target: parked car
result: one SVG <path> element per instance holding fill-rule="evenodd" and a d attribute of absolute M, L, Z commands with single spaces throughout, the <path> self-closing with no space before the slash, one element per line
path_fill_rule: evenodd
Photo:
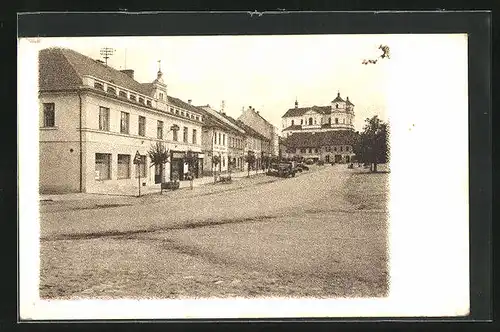
<path fill-rule="evenodd" d="M 293 166 L 293 164 L 289 162 L 281 162 L 283 163 L 279 163 L 271 164 L 268 171 L 267 170 L 266 175 L 282 177 L 295 177 L 295 175 L 297 171 Z"/>
<path fill-rule="evenodd" d="M 298 163 L 296 167 L 296 169 L 300 172 L 304 171 L 308 171 L 309 169 L 310 168 L 303 163 Z"/>
<path fill-rule="evenodd" d="M 308 159 L 304 162 L 309 165 L 310 165 L 314 164 L 314 160 L 312 159 Z"/>

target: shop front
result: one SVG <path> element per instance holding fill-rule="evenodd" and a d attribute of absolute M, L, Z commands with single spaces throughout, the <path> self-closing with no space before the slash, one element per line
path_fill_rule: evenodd
<path fill-rule="evenodd" d="M 171 151 L 170 174 L 170 180 L 172 181 L 175 175 L 177 175 L 179 181 L 182 181 L 186 179 L 186 175 L 189 170 L 189 166 L 187 157 L 187 153 L 183 151 Z M 191 171 L 195 178 L 198 178 L 202 176 L 203 168 L 203 162 L 204 154 L 196 152 L 192 152 L 193 156 L 195 160 L 193 163 Z"/>

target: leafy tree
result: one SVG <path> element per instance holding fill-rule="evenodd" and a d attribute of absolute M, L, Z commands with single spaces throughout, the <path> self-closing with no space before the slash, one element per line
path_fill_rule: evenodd
<path fill-rule="evenodd" d="M 249 151 L 248 150 L 248 154 L 245 156 L 245 160 L 248 164 L 248 177 L 250 177 L 250 171 L 251 167 L 254 167 L 256 160 L 256 158 L 253 152 Z"/>
<path fill-rule="evenodd" d="M 188 150 L 185 155 L 185 161 L 188 165 L 188 174 L 190 182 L 190 186 L 191 190 L 193 189 L 194 173 L 194 167 L 198 160 L 197 156 L 190 150 Z"/>
<path fill-rule="evenodd" d="M 217 164 L 218 166 L 221 162 L 221 157 L 218 155 L 214 155 L 212 158 L 212 162 L 214 170 L 214 184 L 216 181 L 216 176 Z"/>
<path fill-rule="evenodd" d="M 170 153 L 169 152 L 161 142 L 156 142 L 156 144 L 151 146 L 148 152 L 148 155 L 151 161 L 151 163 L 150 167 L 154 166 L 158 166 L 159 167 L 161 171 L 160 175 L 161 177 L 161 181 L 163 181 L 163 174 L 164 164 L 168 162 Z"/>
<path fill-rule="evenodd" d="M 371 172 L 377 172 L 377 165 L 381 163 L 386 163 L 389 159 L 389 125 L 378 118 L 378 116 L 374 116 L 370 118 L 365 119 L 365 125 L 362 132 L 358 137 L 357 142 L 355 142 L 354 147 L 356 155 L 356 159 L 360 162 L 369 163 Z"/>

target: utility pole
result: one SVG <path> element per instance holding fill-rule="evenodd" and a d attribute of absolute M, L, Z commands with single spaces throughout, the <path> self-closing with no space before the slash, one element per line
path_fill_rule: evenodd
<path fill-rule="evenodd" d="M 103 48 L 101 48 L 100 51 L 101 56 L 105 59 L 105 63 L 107 67 L 107 61 L 110 56 L 113 55 L 113 54 L 115 50 L 111 48 L 105 47 Z"/>

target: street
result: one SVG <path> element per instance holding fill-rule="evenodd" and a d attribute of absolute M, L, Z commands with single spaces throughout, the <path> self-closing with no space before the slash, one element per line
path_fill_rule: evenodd
<path fill-rule="evenodd" d="M 316 166 L 294 178 L 277 178 L 260 175 L 226 185 L 208 185 L 194 189 L 138 198 L 123 198 L 119 203 L 84 207 L 60 207 L 48 204 L 41 206 L 41 246 L 40 297 L 45 298 L 159 298 L 296 296 L 321 298 L 330 297 L 370 297 L 386 295 L 388 290 L 387 215 L 388 173 L 368 174 L 359 169 L 347 169 L 346 165 Z"/>

